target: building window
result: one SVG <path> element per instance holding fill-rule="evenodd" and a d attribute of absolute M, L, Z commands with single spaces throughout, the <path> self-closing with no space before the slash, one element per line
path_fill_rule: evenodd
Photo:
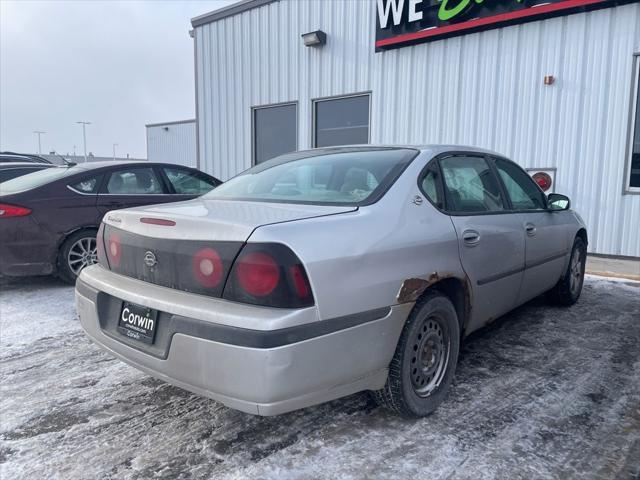
<path fill-rule="evenodd" d="M 634 92 L 631 130 L 629 151 L 630 153 L 629 163 L 628 186 L 631 191 L 640 191 L 640 54 L 635 56 L 635 80 L 633 92 Z"/>
<path fill-rule="evenodd" d="M 255 165 L 275 157 L 283 154 L 292 152 L 297 150 L 297 103 L 278 104 L 277 105 L 253 108 L 253 161 Z"/>
<path fill-rule="evenodd" d="M 314 128 L 313 143 L 314 147 L 321 147 L 369 143 L 370 94 L 363 94 L 345 97 L 319 100 L 314 100 Z"/>

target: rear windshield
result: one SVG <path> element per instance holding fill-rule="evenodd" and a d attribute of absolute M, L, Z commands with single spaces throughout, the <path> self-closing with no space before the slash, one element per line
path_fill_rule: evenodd
<path fill-rule="evenodd" d="M 64 167 L 50 167 L 9 180 L 0 184 L 0 195 L 12 194 L 24 191 L 41 186 L 45 184 L 59 179 L 72 173 L 72 169 Z"/>
<path fill-rule="evenodd" d="M 342 148 L 338 149 L 301 152 L 280 156 L 252 168 L 224 183 L 206 195 L 205 198 L 327 205 L 366 205 L 377 201 L 390 187 L 418 152 L 411 149 L 388 148 L 382 149 L 378 148 L 354 149 Z"/>

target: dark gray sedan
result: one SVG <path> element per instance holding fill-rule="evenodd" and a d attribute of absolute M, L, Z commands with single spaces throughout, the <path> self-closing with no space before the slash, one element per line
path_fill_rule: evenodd
<path fill-rule="evenodd" d="M 44 275 L 56 273 L 65 281 L 74 282 L 83 267 L 96 262 L 96 233 L 102 217 L 107 211 L 128 207 L 134 207 L 192 199 L 211 190 L 222 182 L 198 170 L 178 165 L 141 162 L 96 162 L 87 164 L 48 168 L 0 183 L 0 274 L 7 276 Z"/>

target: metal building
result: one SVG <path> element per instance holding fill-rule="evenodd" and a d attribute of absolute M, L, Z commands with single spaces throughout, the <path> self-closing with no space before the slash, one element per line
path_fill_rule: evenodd
<path fill-rule="evenodd" d="M 190 119 L 191 120 L 176 121 L 163 123 L 147 124 L 146 127 L 147 151 L 147 160 L 154 162 L 173 163 L 193 167 L 197 167 L 196 147 L 196 120 Z"/>
<path fill-rule="evenodd" d="M 531 169 L 546 169 L 554 175 L 553 191 L 567 194 L 590 228 L 590 252 L 640 257 L 640 109 L 636 109 L 639 88 L 640 6 L 638 2 L 595 0 L 495 0 L 491 2 L 406 0 L 248 0 L 192 19 L 195 53 L 197 146 L 201 168 L 224 180 L 260 161 L 290 150 L 345 143 L 458 143 L 493 149 Z"/>

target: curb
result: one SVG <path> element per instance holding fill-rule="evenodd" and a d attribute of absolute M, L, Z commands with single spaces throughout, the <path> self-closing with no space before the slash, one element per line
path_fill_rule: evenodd
<path fill-rule="evenodd" d="M 608 271 L 596 271 L 587 269 L 584 273 L 591 275 L 605 277 L 611 277 L 616 278 L 636 281 L 640 282 L 640 275 L 634 275 Z"/>

